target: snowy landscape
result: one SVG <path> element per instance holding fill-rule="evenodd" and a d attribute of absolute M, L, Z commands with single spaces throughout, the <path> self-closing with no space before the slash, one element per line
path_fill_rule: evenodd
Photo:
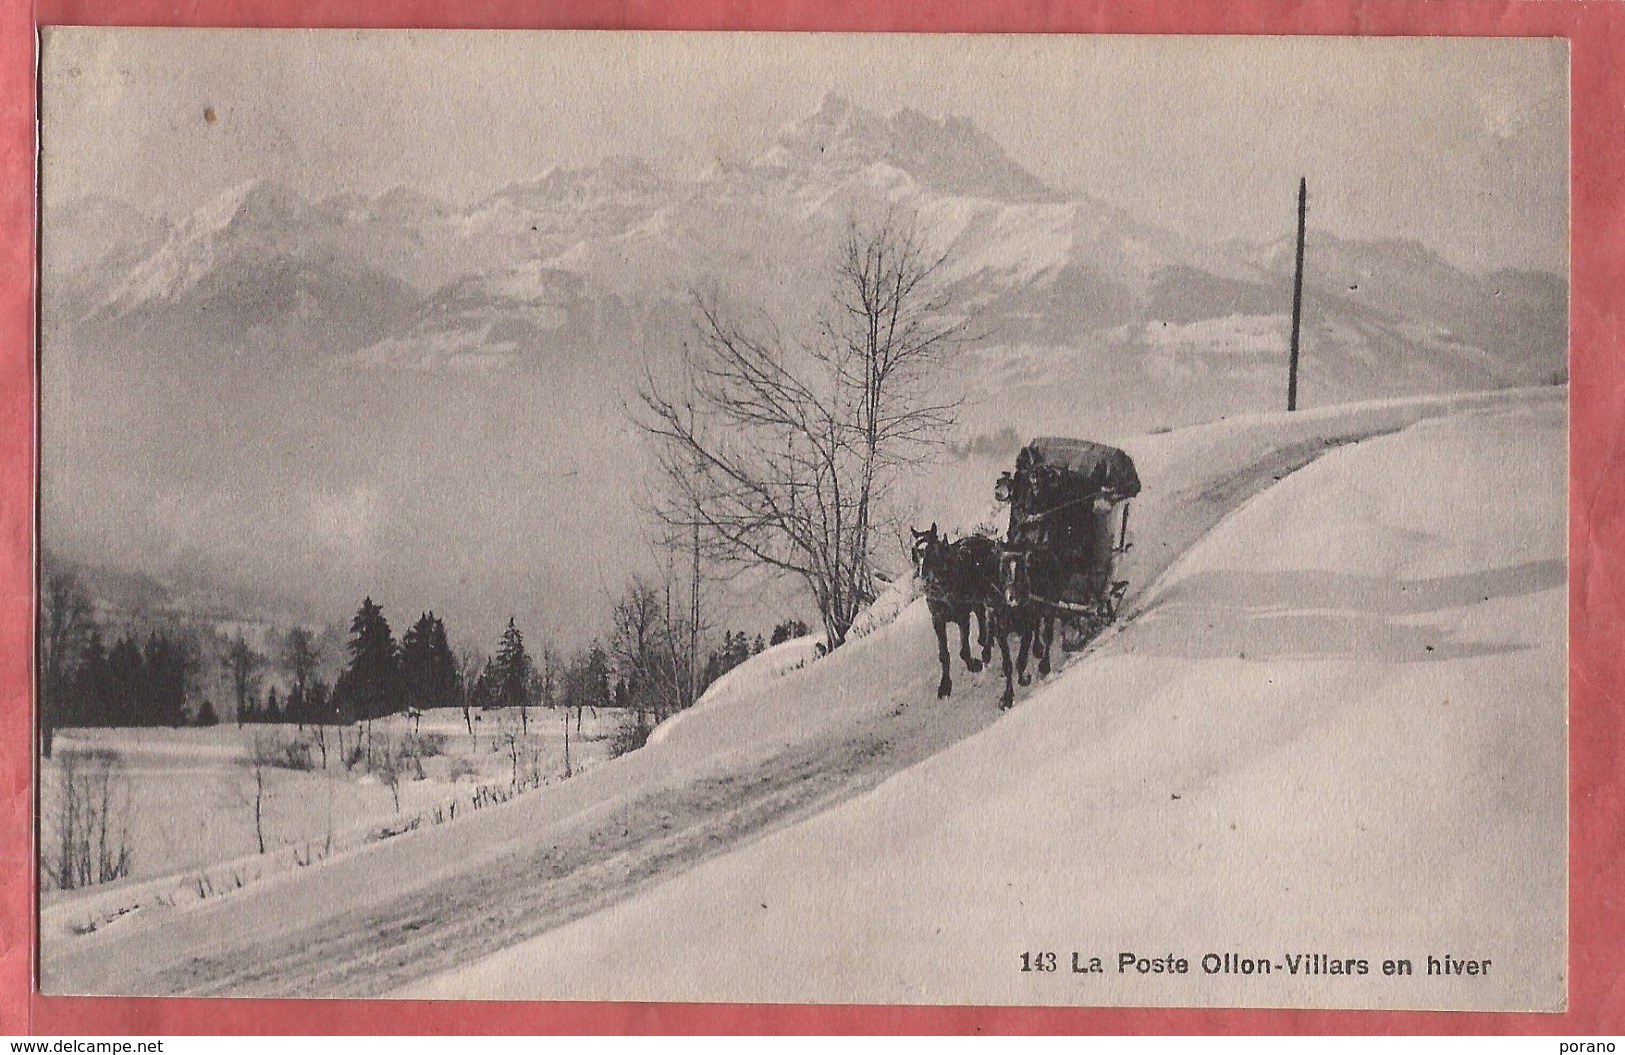
<path fill-rule="evenodd" d="M 610 150 L 458 195 L 379 177 L 338 188 L 264 174 L 160 203 L 52 175 L 52 124 L 42 132 L 40 979 L 45 993 L 560 1000 L 1561 1009 L 1566 967 L 1567 278 L 1537 255 L 1551 232 L 1526 208 L 1531 257 L 1467 262 L 1457 234 L 1362 225 L 1343 193 L 1310 176 L 1297 411 L 1284 410 L 1293 303 L 1295 170 L 1281 173 L 1274 226 L 1221 238 L 1036 174 L 1003 140 L 946 106 L 855 102 L 833 74 L 803 110 L 758 141 L 690 168 Z M 806 368 L 840 329 L 853 249 L 920 252 L 922 372 L 895 391 L 909 442 L 878 464 L 872 533 L 858 536 L 848 599 L 745 528 L 699 466 L 706 354 Z M 999 661 L 976 673 L 953 658 L 953 694 L 942 698 L 927 590 L 904 543 L 911 526 L 999 538 L 1007 521 L 992 484 L 1035 436 L 1087 437 L 1127 451 L 1141 478 L 1114 572 L 1127 586 L 1110 625 L 1068 647 L 1001 712 Z M 119 52 L 94 34 L 46 46 L 46 94 L 59 79 Z M 751 492 L 759 504 L 820 492 L 798 477 Z M 229 131 L 235 114 L 212 100 L 194 135 Z M 794 436 L 761 463 L 796 468 Z M 1523 112 L 1499 141 L 1533 135 Z"/>

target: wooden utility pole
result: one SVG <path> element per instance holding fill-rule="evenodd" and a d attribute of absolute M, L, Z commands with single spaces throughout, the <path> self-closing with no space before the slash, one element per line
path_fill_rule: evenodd
<path fill-rule="evenodd" d="M 1300 178 L 1298 201 L 1298 220 L 1291 336 L 1287 411 L 1297 410 L 1297 389 L 1300 352 L 1300 334 L 1306 215 L 1306 178 Z"/>

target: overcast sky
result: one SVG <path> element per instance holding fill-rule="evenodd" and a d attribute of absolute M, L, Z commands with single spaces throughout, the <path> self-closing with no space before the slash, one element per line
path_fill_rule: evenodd
<path fill-rule="evenodd" d="M 175 216 L 251 176 L 270 176 L 314 196 L 406 184 L 463 202 L 556 165 L 586 165 L 608 155 L 638 155 L 688 174 L 758 153 L 784 123 L 812 111 L 830 89 L 883 114 L 907 106 L 934 116 L 964 115 L 999 141 L 1016 160 L 1056 187 L 1103 196 L 1146 220 L 1199 236 L 1266 238 L 1291 231 L 1297 176 L 1310 179 L 1313 224 L 1352 237 L 1416 237 L 1465 266 L 1567 269 L 1567 46 L 1562 40 L 741 35 L 72 29 L 51 31 L 44 50 L 45 194 L 58 200 L 108 193 Z"/>

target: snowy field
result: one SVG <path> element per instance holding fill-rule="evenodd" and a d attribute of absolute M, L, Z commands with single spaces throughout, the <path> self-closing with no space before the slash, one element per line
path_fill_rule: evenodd
<path fill-rule="evenodd" d="M 901 582 L 847 647 L 811 663 L 796 642 L 751 660 L 638 752 L 450 824 L 427 826 L 199 903 L 146 906 L 90 933 L 44 933 L 41 983 L 45 992 L 531 998 L 1549 1007 L 1562 1000 L 1564 851 L 1564 389 L 1555 388 L 1262 415 L 1125 441 L 1144 479 L 1121 572 L 1134 583 L 1119 627 L 999 715 L 999 676 L 956 669 L 954 697 L 937 701 L 935 649 L 924 607 Z M 1490 974 L 1397 986 L 1376 977 L 1203 976 L 1198 959 L 1207 953 L 1410 958 L 1421 975 L 1428 955 L 1492 959 Z M 935 512 L 944 527 L 965 530 L 991 515 L 986 470 L 970 462 Z M 1191 976 L 1117 976 L 1116 955 L 1187 955 Z M 1019 954 L 1057 951 L 1068 971 L 1020 972 Z M 1102 975 L 1071 974 L 1071 951 L 1105 959 Z"/>
<path fill-rule="evenodd" d="M 371 735 L 375 749 L 404 743 L 410 735 L 429 745 L 418 760 L 405 765 L 395 792 L 362 762 L 347 768 L 342 759 L 368 743 L 360 726 L 323 728 L 329 757 L 324 768 L 313 727 L 226 724 L 208 728 L 69 729 L 58 732 L 54 756 L 41 769 L 42 846 L 48 862 L 59 840 L 64 760 L 90 752 L 112 752 L 117 758 L 111 790 L 112 830 L 130 851 L 129 879 L 72 891 L 42 889 L 42 934 L 87 930 L 149 903 L 195 900 L 227 893 L 270 874 L 310 865 L 405 829 L 449 821 L 473 811 L 474 799 L 510 795 L 513 785 L 548 784 L 564 778 L 564 712 L 532 709 L 522 731 L 518 711 L 475 711 L 472 736 L 459 710 L 430 710 L 415 724 L 403 714 L 374 721 Z M 604 761 L 619 712 L 584 712 L 579 735 L 571 722 L 571 769 L 578 772 Z M 255 819 L 256 779 L 252 761 L 257 751 L 285 757 L 285 745 L 307 743 L 310 771 L 262 764 L 258 828 Z"/>

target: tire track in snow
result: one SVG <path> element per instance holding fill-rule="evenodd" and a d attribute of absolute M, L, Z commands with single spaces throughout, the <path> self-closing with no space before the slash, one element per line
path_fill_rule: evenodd
<path fill-rule="evenodd" d="M 609 906 L 680 869 L 686 869 L 874 787 L 892 773 L 913 764 L 994 721 L 996 710 L 947 702 L 942 706 L 905 707 L 887 717 L 870 719 L 836 737 L 820 738 L 741 769 L 633 800 L 593 823 L 574 826 L 542 846 L 498 859 L 471 873 L 382 903 L 369 911 L 288 934 L 273 944 L 194 958 L 142 980 L 142 992 L 198 996 L 373 997 L 453 968 Z"/>

